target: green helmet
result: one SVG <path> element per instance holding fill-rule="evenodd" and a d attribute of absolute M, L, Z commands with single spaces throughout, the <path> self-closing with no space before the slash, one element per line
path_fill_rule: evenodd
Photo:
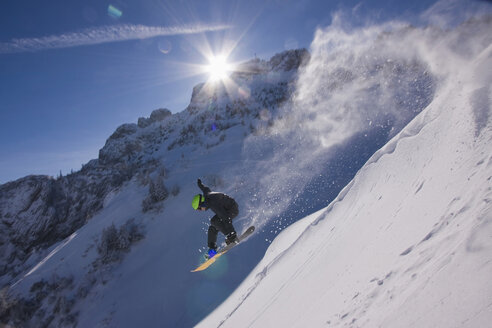
<path fill-rule="evenodd" d="M 194 196 L 192 202 L 192 206 L 194 210 L 197 210 L 199 206 L 202 201 L 202 195 L 200 194 L 198 194 Z"/>

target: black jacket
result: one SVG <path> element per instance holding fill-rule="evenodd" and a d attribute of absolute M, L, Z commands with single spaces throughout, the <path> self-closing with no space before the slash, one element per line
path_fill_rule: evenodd
<path fill-rule="evenodd" d="M 231 197 L 223 193 L 217 192 L 212 192 L 210 188 L 202 184 L 201 180 L 198 180 L 198 187 L 202 190 L 204 197 L 204 201 L 199 205 L 210 209 L 222 220 L 232 219 L 237 216 L 239 212 L 238 205 L 235 200 Z"/>

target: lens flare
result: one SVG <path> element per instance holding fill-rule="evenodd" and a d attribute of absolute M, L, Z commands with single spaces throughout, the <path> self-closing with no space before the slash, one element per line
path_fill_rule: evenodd
<path fill-rule="evenodd" d="M 123 12 L 121 10 L 110 4 L 108 7 L 108 15 L 113 18 L 118 19 L 122 16 Z"/>
<path fill-rule="evenodd" d="M 164 54 L 168 54 L 171 52 L 172 48 L 172 44 L 170 41 L 166 40 L 159 40 L 158 43 L 158 48 L 160 52 Z"/>

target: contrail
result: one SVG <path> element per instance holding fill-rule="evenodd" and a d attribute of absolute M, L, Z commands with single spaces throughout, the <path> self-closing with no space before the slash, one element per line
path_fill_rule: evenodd
<path fill-rule="evenodd" d="M 226 25 L 203 25 L 199 24 L 191 25 L 167 27 L 158 27 L 139 25 L 130 25 L 126 24 L 84 29 L 79 31 L 36 38 L 29 38 L 13 39 L 8 42 L 0 43 L 0 54 L 5 54 L 27 52 L 32 52 L 44 50 L 74 47 L 99 44 L 113 42 L 118 42 L 137 39 L 145 39 L 160 36 L 164 36 L 186 34 L 192 34 L 229 29 L 232 26 Z"/>

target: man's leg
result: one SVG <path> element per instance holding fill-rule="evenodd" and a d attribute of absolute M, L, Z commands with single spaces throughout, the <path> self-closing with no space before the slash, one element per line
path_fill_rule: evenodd
<path fill-rule="evenodd" d="M 218 231 L 213 225 L 210 225 L 208 231 L 208 247 L 212 249 L 217 249 L 217 245 L 216 243 L 217 239 Z"/>
<path fill-rule="evenodd" d="M 229 219 L 224 222 L 224 220 L 222 226 L 223 226 L 223 230 L 220 232 L 223 232 L 226 237 L 226 244 L 229 244 L 233 242 L 238 242 L 237 238 L 237 234 L 233 225 L 232 226 L 232 221 L 233 220 Z"/>
<path fill-rule="evenodd" d="M 217 216 L 214 216 L 211 220 L 211 226 L 213 226 L 216 230 L 221 232 L 222 233 L 226 236 L 226 243 L 228 244 L 231 242 L 235 241 L 237 237 L 236 232 L 233 225 L 232 224 L 232 219 L 222 220 Z"/>

